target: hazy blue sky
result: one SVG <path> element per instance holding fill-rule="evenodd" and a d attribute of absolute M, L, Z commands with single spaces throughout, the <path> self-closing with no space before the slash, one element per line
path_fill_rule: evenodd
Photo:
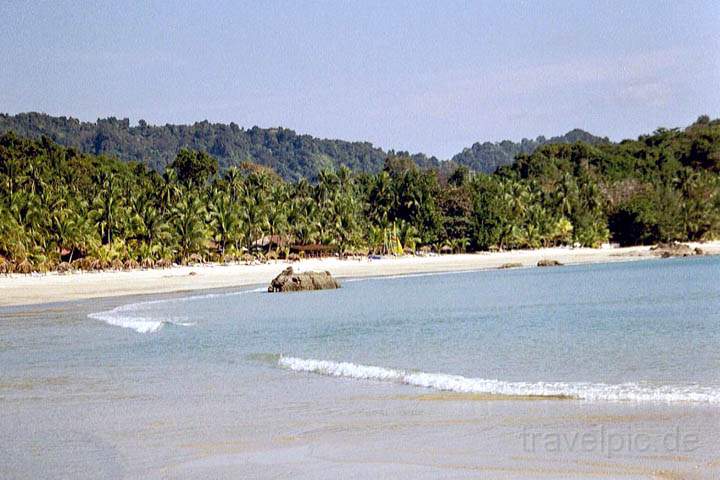
<path fill-rule="evenodd" d="M 661 126 L 684 126 L 701 114 L 720 115 L 720 2 L 623 2 L 449 2 L 358 1 L 354 2 L 197 2 L 49 1 L 45 2 L 4 0 L 0 5 L 0 112 L 40 111 L 88 120 L 109 116 L 153 123 L 189 123 L 205 119 L 245 126 L 284 126 L 322 137 L 370 141 L 383 147 L 425 152 L 445 158 L 478 141 L 554 135 L 578 127 L 616 139 L 633 137 Z"/>

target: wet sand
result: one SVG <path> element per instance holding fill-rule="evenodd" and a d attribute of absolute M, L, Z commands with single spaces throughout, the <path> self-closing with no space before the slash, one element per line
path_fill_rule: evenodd
<path fill-rule="evenodd" d="M 207 474 L 217 478 L 232 478 L 240 472 L 252 478 L 274 477 L 283 478 L 414 478 L 591 479 L 715 479 L 720 475 L 720 467 L 716 460 L 720 448 L 714 440 L 719 412 L 702 407 L 538 400 L 533 401 L 509 399 L 492 401 L 443 396 L 443 402 L 426 401 L 424 394 L 414 398 L 411 394 L 404 398 L 389 399 L 381 394 L 376 398 L 321 399 L 317 404 L 296 405 L 291 416 L 287 417 L 257 436 L 241 436 L 218 441 L 186 443 L 182 447 L 193 452 L 194 459 L 164 467 L 162 472 L 173 478 L 197 478 Z"/>

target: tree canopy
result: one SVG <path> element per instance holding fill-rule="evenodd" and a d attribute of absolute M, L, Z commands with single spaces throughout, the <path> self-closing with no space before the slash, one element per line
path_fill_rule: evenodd
<path fill-rule="evenodd" d="M 321 169 L 313 183 L 304 178 L 288 182 L 266 168 L 248 162 L 219 171 L 215 157 L 201 150 L 181 149 L 164 173 L 149 168 L 145 162 L 122 161 L 110 156 L 82 153 L 79 149 L 60 146 L 49 138 L 29 139 L 10 133 L 0 136 L 0 271 L 29 272 L 71 267 L 89 269 L 160 265 L 208 259 L 224 261 L 253 257 L 287 256 L 293 246 L 318 245 L 339 255 L 354 252 L 400 253 L 424 248 L 456 251 L 525 248 L 575 244 L 594 247 L 610 240 L 625 244 L 714 239 L 720 237 L 720 121 L 702 117 L 686 129 L 664 129 L 619 144 L 582 142 L 547 144 L 490 174 L 478 173 L 461 164 L 452 171 L 419 167 L 415 158 L 405 153 L 389 153 L 376 173 L 356 172 L 345 166 Z"/>
<path fill-rule="evenodd" d="M 500 166 L 511 164 L 518 153 L 530 153 L 545 143 L 571 143 L 577 141 L 595 143 L 608 141 L 576 129 L 563 136 L 550 139 L 523 140 L 519 142 L 477 143 L 455 156 L 452 161 L 441 161 L 434 157 L 419 153 L 411 155 L 406 152 L 386 152 L 367 142 L 353 142 L 316 138 L 309 135 L 299 135 L 292 130 L 284 128 L 241 128 L 234 123 L 222 124 L 204 121 L 189 125 L 175 125 L 153 126 L 140 119 L 138 126 L 131 126 L 129 120 L 112 118 L 100 119 L 93 123 L 65 117 L 55 117 L 38 113 L 22 113 L 15 115 L 0 114 L 0 134 L 12 131 L 21 136 L 38 139 L 45 136 L 60 144 L 85 153 L 113 156 L 126 161 L 136 161 L 160 172 L 171 163 L 183 148 L 206 152 L 218 160 L 220 171 L 247 162 L 271 168 L 287 181 L 296 181 L 304 177 L 314 182 L 322 170 L 346 167 L 355 172 L 377 173 L 383 168 L 386 157 L 395 154 L 408 157 L 419 167 L 425 169 L 440 169 L 449 173 L 459 164 L 478 172 L 492 173 Z"/>

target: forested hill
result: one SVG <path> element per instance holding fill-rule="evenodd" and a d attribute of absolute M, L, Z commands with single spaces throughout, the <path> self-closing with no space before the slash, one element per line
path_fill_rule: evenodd
<path fill-rule="evenodd" d="M 152 126 L 141 120 L 137 126 L 131 126 L 129 120 L 112 118 L 100 119 L 96 123 L 82 122 L 73 118 L 55 117 L 39 113 L 23 113 L 15 115 L 0 114 L 0 134 L 12 131 L 21 136 L 32 138 L 48 137 L 59 144 L 90 154 L 114 156 L 122 160 L 135 160 L 146 164 L 159 171 L 172 162 L 181 148 L 186 147 L 207 152 L 217 159 L 221 169 L 244 162 L 251 162 L 272 168 L 286 180 L 297 180 L 301 178 L 316 179 L 319 172 L 328 167 L 335 169 L 345 165 L 353 171 L 375 173 L 381 170 L 389 153 L 366 142 L 353 142 L 316 138 L 309 135 L 299 135 L 292 130 L 283 128 L 241 128 L 234 123 L 226 124 L 199 122 L 192 125 L 176 125 Z M 608 142 L 581 130 L 573 130 L 565 135 L 548 139 L 539 136 L 536 140 L 524 139 L 520 142 L 477 143 L 455 156 L 452 162 L 443 162 L 420 153 L 412 156 L 413 161 L 422 168 L 439 168 L 451 172 L 458 163 L 476 171 L 491 173 L 501 166 L 511 164 L 517 154 L 530 154 L 539 146 L 549 143 L 573 143 L 577 140 L 592 143 Z"/>
<path fill-rule="evenodd" d="M 272 168 L 285 180 L 297 180 L 303 178 L 315 179 L 320 171 L 329 167 L 336 169 L 343 165 L 357 172 L 376 172 L 381 170 L 387 153 L 368 142 L 352 142 L 337 140 L 320 139 L 309 135 L 299 135 L 292 130 L 283 128 L 258 128 L 244 129 L 233 123 L 221 124 L 204 121 L 189 125 L 176 125 L 152 126 L 141 120 L 137 126 L 131 126 L 128 119 L 119 120 L 115 118 L 99 119 L 96 123 L 82 122 L 73 118 L 57 117 L 36 113 L 22 113 L 17 115 L 0 114 L 0 134 L 10 131 L 25 137 L 38 138 L 44 135 L 62 145 L 75 148 L 85 153 L 114 156 L 122 160 L 135 160 L 161 171 L 174 160 L 181 148 L 189 148 L 205 151 L 218 160 L 220 169 L 246 162 L 251 162 Z M 437 164 L 437 159 L 425 159 L 423 155 L 421 159 Z"/>
<path fill-rule="evenodd" d="M 590 144 L 610 144 L 608 137 L 600 138 L 580 129 L 574 129 L 564 135 L 550 138 L 539 136 L 535 140 L 525 139 L 517 143 L 511 141 L 475 143 L 470 148 L 466 148 L 451 159 L 456 163 L 466 166 L 472 170 L 490 173 L 503 166 L 512 164 L 516 156 L 520 154 L 531 154 L 538 148 L 547 144 L 571 144 L 579 141 Z"/>

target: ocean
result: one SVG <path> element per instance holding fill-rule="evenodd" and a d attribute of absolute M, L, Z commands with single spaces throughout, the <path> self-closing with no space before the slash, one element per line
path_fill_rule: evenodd
<path fill-rule="evenodd" d="M 344 476 L 410 478 L 496 474 L 498 478 L 545 478 L 553 472 L 574 478 L 652 478 L 653 471 L 692 472 L 700 478 L 717 478 L 720 423 L 720 257 L 697 258 L 344 280 L 340 290 L 269 295 L 262 286 L 242 290 L 68 303 L 0 309 L 0 433 L 3 447 L 2 478 L 156 478 L 327 477 Z M 623 434 L 623 448 L 611 455 L 609 445 L 581 451 L 567 440 L 557 452 L 549 450 L 547 434 L 597 436 Z M 649 451 L 627 450 L 638 434 L 658 439 L 676 435 L 675 449 L 658 440 Z"/>

